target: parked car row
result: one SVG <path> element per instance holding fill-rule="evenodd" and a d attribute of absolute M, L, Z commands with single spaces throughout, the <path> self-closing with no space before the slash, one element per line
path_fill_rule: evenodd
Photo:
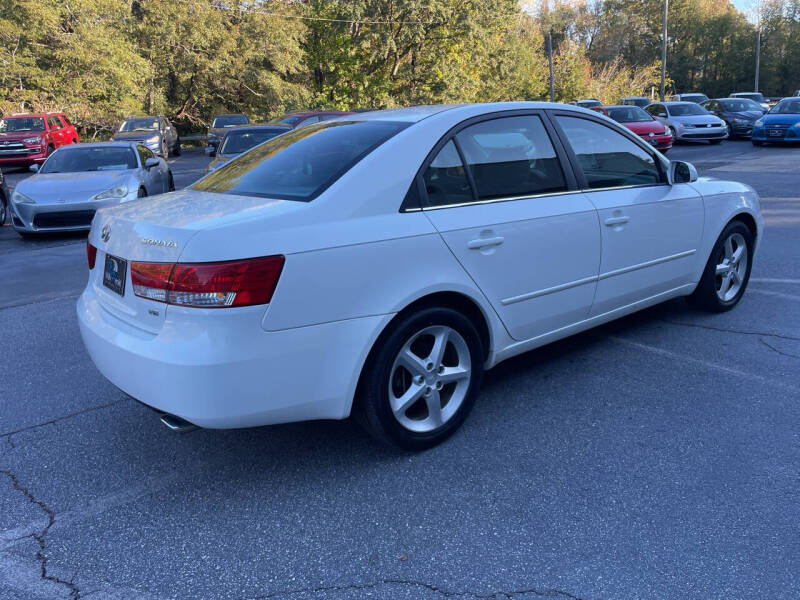
<path fill-rule="evenodd" d="M 77 130 L 67 116 L 63 113 L 33 113 L 29 114 L 14 114 L 0 119 L 0 167 L 26 167 L 32 164 L 41 164 L 57 149 L 66 145 L 77 144 L 80 140 Z"/>

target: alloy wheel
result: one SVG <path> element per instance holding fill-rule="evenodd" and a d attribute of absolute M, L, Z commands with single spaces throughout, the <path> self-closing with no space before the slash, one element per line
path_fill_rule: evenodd
<path fill-rule="evenodd" d="M 438 429 L 452 418 L 466 398 L 472 377 L 472 364 L 468 345 L 460 333 L 451 327 L 438 325 L 424 328 L 412 336 L 400 349 L 391 368 L 388 387 L 391 410 L 396 420 L 407 430 L 419 433 L 429 432 Z"/>
<path fill-rule="evenodd" d="M 735 298 L 741 289 L 746 277 L 748 266 L 748 249 L 744 238 L 740 233 L 736 232 L 728 236 L 723 245 L 718 258 L 715 273 L 716 294 L 722 302 L 729 302 Z"/>

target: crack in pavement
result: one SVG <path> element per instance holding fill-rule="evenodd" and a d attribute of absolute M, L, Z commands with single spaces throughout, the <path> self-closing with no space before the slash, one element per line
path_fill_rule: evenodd
<path fill-rule="evenodd" d="M 738 334 L 743 335 L 748 335 L 772 337 L 794 341 L 800 341 L 800 337 L 795 337 L 772 333 L 756 331 L 740 330 L 693 323 L 689 323 L 662 319 L 661 322 L 687 327 L 704 329 L 713 331 Z"/>
<path fill-rule="evenodd" d="M 569 600 L 585 600 L 582 598 L 561 590 L 544 588 L 532 588 L 509 591 L 499 591 L 488 594 L 481 594 L 469 591 L 450 591 L 428 583 L 413 580 L 391 579 L 384 579 L 373 583 L 315 587 L 292 590 L 287 590 L 249 598 L 249 600 L 265 600 L 301 594 L 316 594 L 324 592 L 372 590 L 384 585 L 397 585 L 421 588 L 432 592 L 444 598 L 472 598 L 476 600 L 490 600 L 503 598 L 512 599 L 516 596 L 527 595 L 533 595 L 545 598 L 565 598 Z"/>
<path fill-rule="evenodd" d="M 121 400 L 117 400 L 112 402 L 101 405 L 90 407 L 52 419 L 52 420 L 28 426 L 8 432 L 0 433 L 0 438 L 6 438 L 8 441 L 13 435 L 37 428 L 55 424 L 59 422 L 73 418 L 80 415 L 110 407 L 115 405 L 121 402 Z M 11 443 L 11 449 L 15 447 L 12 441 Z"/>
<path fill-rule="evenodd" d="M 47 515 L 48 521 L 42 530 L 37 533 L 32 534 L 33 539 L 39 544 L 39 550 L 36 554 L 36 559 L 40 562 L 41 568 L 41 579 L 65 586 L 69 589 L 69 598 L 73 600 L 80 600 L 80 589 L 71 581 L 64 580 L 56 576 L 48 574 L 47 569 L 48 558 L 46 554 L 46 536 L 50 528 L 55 522 L 55 511 L 48 507 L 45 502 L 36 498 L 30 491 L 22 486 L 14 473 L 8 470 L 0 470 L 0 474 L 4 474 L 10 479 L 15 490 L 19 491 L 27 498 L 29 502 L 36 505 Z"/>
<path fill-rule="evenodd" d="M 781 355 L 792 358 L 800 359 L 800 355 L 795 354 L 791 353 L 785 352 L 775 347 L 762 338 L 759 338 L 759 341 L 773 351 Z"/>

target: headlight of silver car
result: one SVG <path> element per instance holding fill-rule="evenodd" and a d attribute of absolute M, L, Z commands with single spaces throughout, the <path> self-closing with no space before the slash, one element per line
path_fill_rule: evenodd
<path fill-rule="evenodd" d="M 127 195 L 128 191 L 127 187 L 124 185 L 120 185 L 100 193 L 94 196 L 94 200 L 98 200 L 115 199 L 123 198 Z"/>
<path fill-rule="evenodd" d="M 11 196 L 12 203 L 19 204 L 35 204 L 35 201 L 31 198 L 25 195 L 18 191 L 14 191 Z"/>

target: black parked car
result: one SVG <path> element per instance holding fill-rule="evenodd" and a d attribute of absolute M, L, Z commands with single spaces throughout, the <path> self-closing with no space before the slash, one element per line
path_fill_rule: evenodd
<path fill-rule="evenodd" d="M 754 123 L 766 112 L 758 102 L 749 98 L 724 98 L 708 100 L 701 103 L 706 110 L 723 120 L 726 124 L 729 138 L 736 137 L 750 137 Z"/>
<path fill-rule="evenodd" d="M 1 169 L 0 171 L 0 226 L 4 226 L 8 213 L 8 204 L 10 195 L 7 187 Z"/>
<path fill-rule="evenodd" d="M 207 133 L 207 142 L 209 146 L 217 147 L 229 128 L 250 123 L 249 118 L 244 114 L 220 114 L 213 117 L 212 122 Z"/>

